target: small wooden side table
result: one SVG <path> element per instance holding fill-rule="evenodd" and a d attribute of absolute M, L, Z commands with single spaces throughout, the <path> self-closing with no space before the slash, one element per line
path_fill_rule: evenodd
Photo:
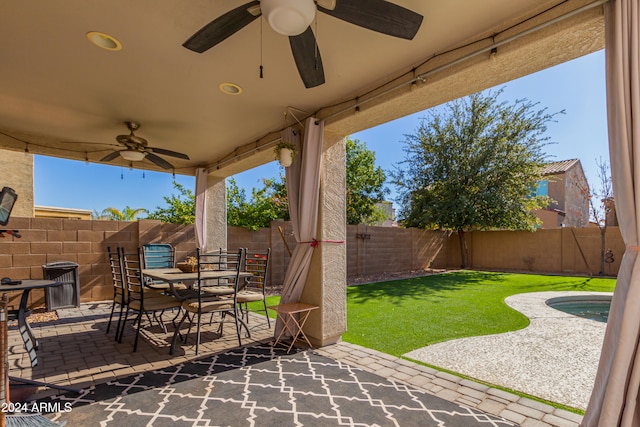
<path fill-rule="evenodd" d="M 267 307 L 277 312 L 277 316 L 281 319 L 284 325 L 275 340 L 274 345 L 281 344 L 286 346 L 287 344 L 282 341 L 285 330 L 291 335 L 292 340 L 290 345 L 288 346 L 287 353 L 289 353 L 297 340 L 304 340 L 311 349 L 313 347 L 304 332 L 303 327 L 307 320 L 310 313 L 314 310 L 319 309 L 320 306 L 297 302 L 292 303 L 288 303 Z"/>

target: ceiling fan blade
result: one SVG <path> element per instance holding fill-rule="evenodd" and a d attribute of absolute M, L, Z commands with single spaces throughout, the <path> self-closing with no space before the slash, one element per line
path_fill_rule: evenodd
<path fill-rule="evenodd" d="M 260 5 L 260 1 L 251 1 L 224 14 L 207 24 L 189 38 L 182 46 L 198 53 L 202 53 L 216 45 L 246 26 L 261 15 L 252 13 L 248 10 Z"/>
<path fill-rule="evenodd" d="M 423 19 L 423 16 L 406 8 L 384 0 L 337 0 L 336 7 L 332 10 L 318 5 L 318 10 L 342 20 L 380 33 L 409 40 L 413 39 L 420 27 Z"/>
<path fill-rule="evenodd" d="M 146 153 L 145 159 L 146 158 L 147 159 L 158 166 L 159 166 L 165 169 L 174 169 L 173 165 L 156 155 L 151 153 Z"/>
<path fill-rule="evenodd" d="M 103 162 L 108 162 L 115 159 L 116 158 L 120 155 L 120 153 L 119 151 L 115 151 L 103 157 L 100 161 Z"/>
<path fill-rule="evenodd" d="M 289 39 L 293 56 L 301 78 L 306 88 L 312 88 L 324 84 L 325 80 L 322 62 L 320 54 L 313 32 L 309 26 L 302 34 L 295 36 L 290 36 Z"/>
<path fill-rule="evenodd" d="M 190 160 L 189 156 L 185 154 L 161 148 L 153 147 L 146 147 L 146 149 L 151 151 L 155 153 L 161 154 L 174 157 L 183 159 Z"/>

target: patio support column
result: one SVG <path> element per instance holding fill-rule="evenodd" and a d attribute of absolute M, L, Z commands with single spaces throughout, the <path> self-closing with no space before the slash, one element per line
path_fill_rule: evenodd
<path fill-rule="evenodd" d="M 205 204 L 206 216 L 205 228 L 206 242 L 206 250 L 216 250 L 220 248 L 227 248 L 227 228 L 226 205 L 226 179 L 209 175 L 208 174 L 207 181 L 206 200 Z"/>
<path fill-rule="evenodd" d="M 302 302 L 319 305 L 321 309 L 313 311 L 303 330 L 314 346 L 323 346 L 338 342 L 346 329 L 346 273 L 347 269 L 346 256 L 346 166 L 345 137 L 325 132 L 324 136 L 320 191 L 317 239 L 320 243 L 315 249 L 313 254 L 308 277 L 301 299 Z M 326 241 L 341 241 L 344 243 L 334 243 Z"/>

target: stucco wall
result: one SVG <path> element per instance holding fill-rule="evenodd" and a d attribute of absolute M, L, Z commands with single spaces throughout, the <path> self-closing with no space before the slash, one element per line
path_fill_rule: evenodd
<path fill-rule="evenodd" d="M 534 215 L 542 221 L 541 228 L 545 229 L 554 228 L 560 228 L 564 219 L 565 215 L 559 211 L 555 211 L 547 209 L 540 209 L 534 211 Z"/>
<path fill-rule="evenodd" d="M 564 212 L 564 206 L 565 198 L 564 191 L 566 186 L 565 179 L 565 174 L 559 174 L 555 175 L 550 175 L 545 177 L 545 178 L 549 184 L 549 197 L 551 198 L 551 202 L 549 205 L 549 209 L 558 209 Z"/>
<path fill-rule="evenodd" d="M 585 176 L 580 165 L 576 165 L 566 172 L 565 205 L 566 218 L 564 224 L 568 227 L 588 227 L 589 223 L 589 213 L 588 196 L 585 192 L 589 187 Z"/>
<path fill-rule="evenodd" d="M 12 211 L 12 216 L 26 217 L 30 217 L 34 216 L 34 187 L 33 170 L 34 166 L 33 159 L 33 155 L 27 153 L 4 150 L 0 150 L 0 171 L 2 171 L 2 178 L 0 181 L 0 188 L 7 186 L 13 188 L 19 197 Z"/>
<path fill-rule="evenodd" d="M 589 227 L 589 211 L 588 198 L 585 193 L 589 187 L 583 171 L 579 163 L 578 163 L 565 172 L 553 175 L 549 175 L 544 178 L 548 181 L 548 195 L 552 200 L 549 206 L 550 210 L 557 209 L 566 213 L 564 218 L 558 218 L 560 221 L 559 226 L 563 225 L 567 227 Z"/>

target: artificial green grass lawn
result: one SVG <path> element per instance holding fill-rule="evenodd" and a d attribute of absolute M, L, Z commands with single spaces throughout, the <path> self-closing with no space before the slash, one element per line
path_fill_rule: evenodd
<path fill-rule="evenodd" d="M 547 291 L 614 291 L 615 279 L 465 271 L 451 273 L 347 287 L 347 317 L 348 331 L 342 336 L 345 341 L 397 356 L 426 345 L 458 338 L 501 333 L 521 329 L 529 324 L 527 317 L 506 305 L 504 299 L 513 294 Z"/>
<path fill-rule="evenodd" d="M 507 306 L 503 301 L 508 296 L 521 293 L 548 291 L 613 291 L 616 279 L 501 273 L 469 271 L 459 271 L 443 274 L 347 287 L 347 332 L 341 337 L 346 341 L 397 356 L 427 345 L 452 339 L 508 332 L 526 327 L 529 322 L 525 316 Z M 280 297 L 268 297 L 267 305 L 276 305 Z"/>

